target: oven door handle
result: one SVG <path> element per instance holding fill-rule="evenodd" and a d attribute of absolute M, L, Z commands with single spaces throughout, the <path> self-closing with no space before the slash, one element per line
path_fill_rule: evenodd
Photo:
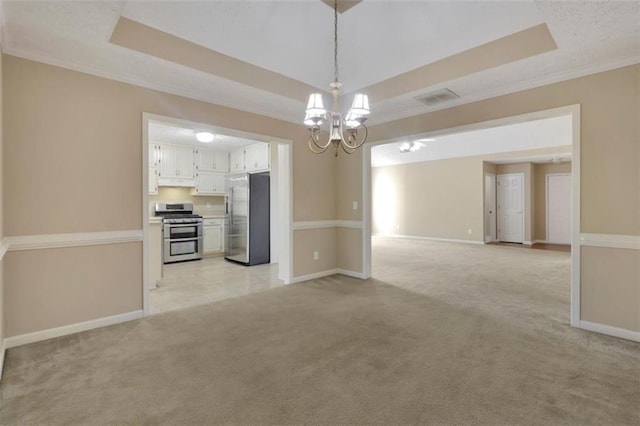
<path fill-rule="evenodd" d="M 169 227 L 173 228 L 192 227 L 198 226 L 202 223 L 200 222 L 196 223 L 186 224 L 168 224 Z"/>
<path fill-rule="evenodd" d="M 181 238 L 165 238 L 165 241 L 172 243 L 175 242 L 180 242 L 191 241 L 200 240 L 204 237 L 200 236 L 197 236 L 199 237 Z"/>

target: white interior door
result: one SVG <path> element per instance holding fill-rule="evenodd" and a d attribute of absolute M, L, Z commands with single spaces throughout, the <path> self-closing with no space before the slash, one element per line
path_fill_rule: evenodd
<path fill-rule="evenodd" d="M 497 175 L 497 198 L 498 240 L 505 242 L 524 243 L 524 173 L 515 173 L 513 174 L 503 174 Z"/>
<path fill-rule="evenodd" d="M 496 202 L 496 175 L 492 173 L 485 175 L 485 241 L 497 241 Z"/>
<path fill-rule="evenodd" d="M 562 244 L 570 244 L 571 240 L 571 174 L 550 174 L 546 176 L 547 186 L 547 240 L 549 243 Z"/>

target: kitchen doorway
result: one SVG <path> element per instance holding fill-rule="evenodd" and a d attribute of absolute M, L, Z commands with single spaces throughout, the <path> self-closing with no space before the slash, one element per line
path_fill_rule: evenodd
<path fill-rule="evenodd" d="M 192 306 L 238 296 L 290 283 L 292 274 L 291 231 L 292 206 L 291 201 L 291 141 L 284 139 L 175 118 L 143 113 L 143 159 L 142 211 L 143 229 L 143 309 L 145 315 Z M 239 173 L 269 175 L 269 233 L 268 250 L 272 253 L 268 263 L 249 267 L 226 261 L 224 257 L 225 233 L 225 218 L 228 211 L 224 189 L 226 176 L 234 176 Z M 202 222 L 200 234 L 194 235 L 201 259 L 185 262 L 166 262 L 166 243 L 162 236 L 162 219 L 155 216 L 156 202 L 164 208 L 179 209 Z M 215 136 L 212 144 L 199 144 L 195 134 L 201 131 Z M 238 151 L 242 151 L 242 164 L 238 164 Z M 157 282 L 163 291 L 153 290 Z M 244 165 L 245 156 L 251 162 Z M 176 241 L 175 247 L 184 246 Z"/>

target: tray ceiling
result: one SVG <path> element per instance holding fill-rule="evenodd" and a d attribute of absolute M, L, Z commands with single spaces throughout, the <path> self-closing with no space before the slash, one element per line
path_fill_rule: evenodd
<path fill-rule="evenodd" d="M 3 19 L 2 42 L 5 53 L 291 121 L 301 122 L 306 94 L 312 90 L 327 90 L 332 78 L 333 10 L 320 0 L 299 1 L 121 2 L 1 2 Z M 365 88 L 371 95 L 372 123 L 418 114 L 534 86 L 640 62 L 640 2 L 469 1 L 465 2 L 365 0 L 340 15 L 340 80 L 346 93 Z M 430 108 L 413 98 L 444 86 L 454 91 L 461 97 Z M 123 21 L 130 29 L 119 33 Z M 172 44 L 189 48 L 171 50 Z"/>

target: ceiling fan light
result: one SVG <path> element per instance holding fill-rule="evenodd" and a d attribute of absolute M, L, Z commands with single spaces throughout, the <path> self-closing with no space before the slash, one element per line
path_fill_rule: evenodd
<path fill-rule="evenodd" d="M 205 143 L 209 143 L 213 141 L 215 136 L 215 135 L 209 132 L 197 132 L 195 135 L 197 140 L 200 142 Z"/>
<path fill-rule="evenodd" d="M 355 95 L 353 103 L 350 112 L 351 112 L 359 116 L 365 116 L 370 113 L 368 95 L 359 93 Z"/>
<path fill-rule="evenodd" d="M 306 110 L 306 114 L 310 117 L 314 117 L 323 116 L 326 114 L 326 110 L 323 104 L 322 95 L 319 93 L 314 93 L 309 96 L 309 99 Z"/>

